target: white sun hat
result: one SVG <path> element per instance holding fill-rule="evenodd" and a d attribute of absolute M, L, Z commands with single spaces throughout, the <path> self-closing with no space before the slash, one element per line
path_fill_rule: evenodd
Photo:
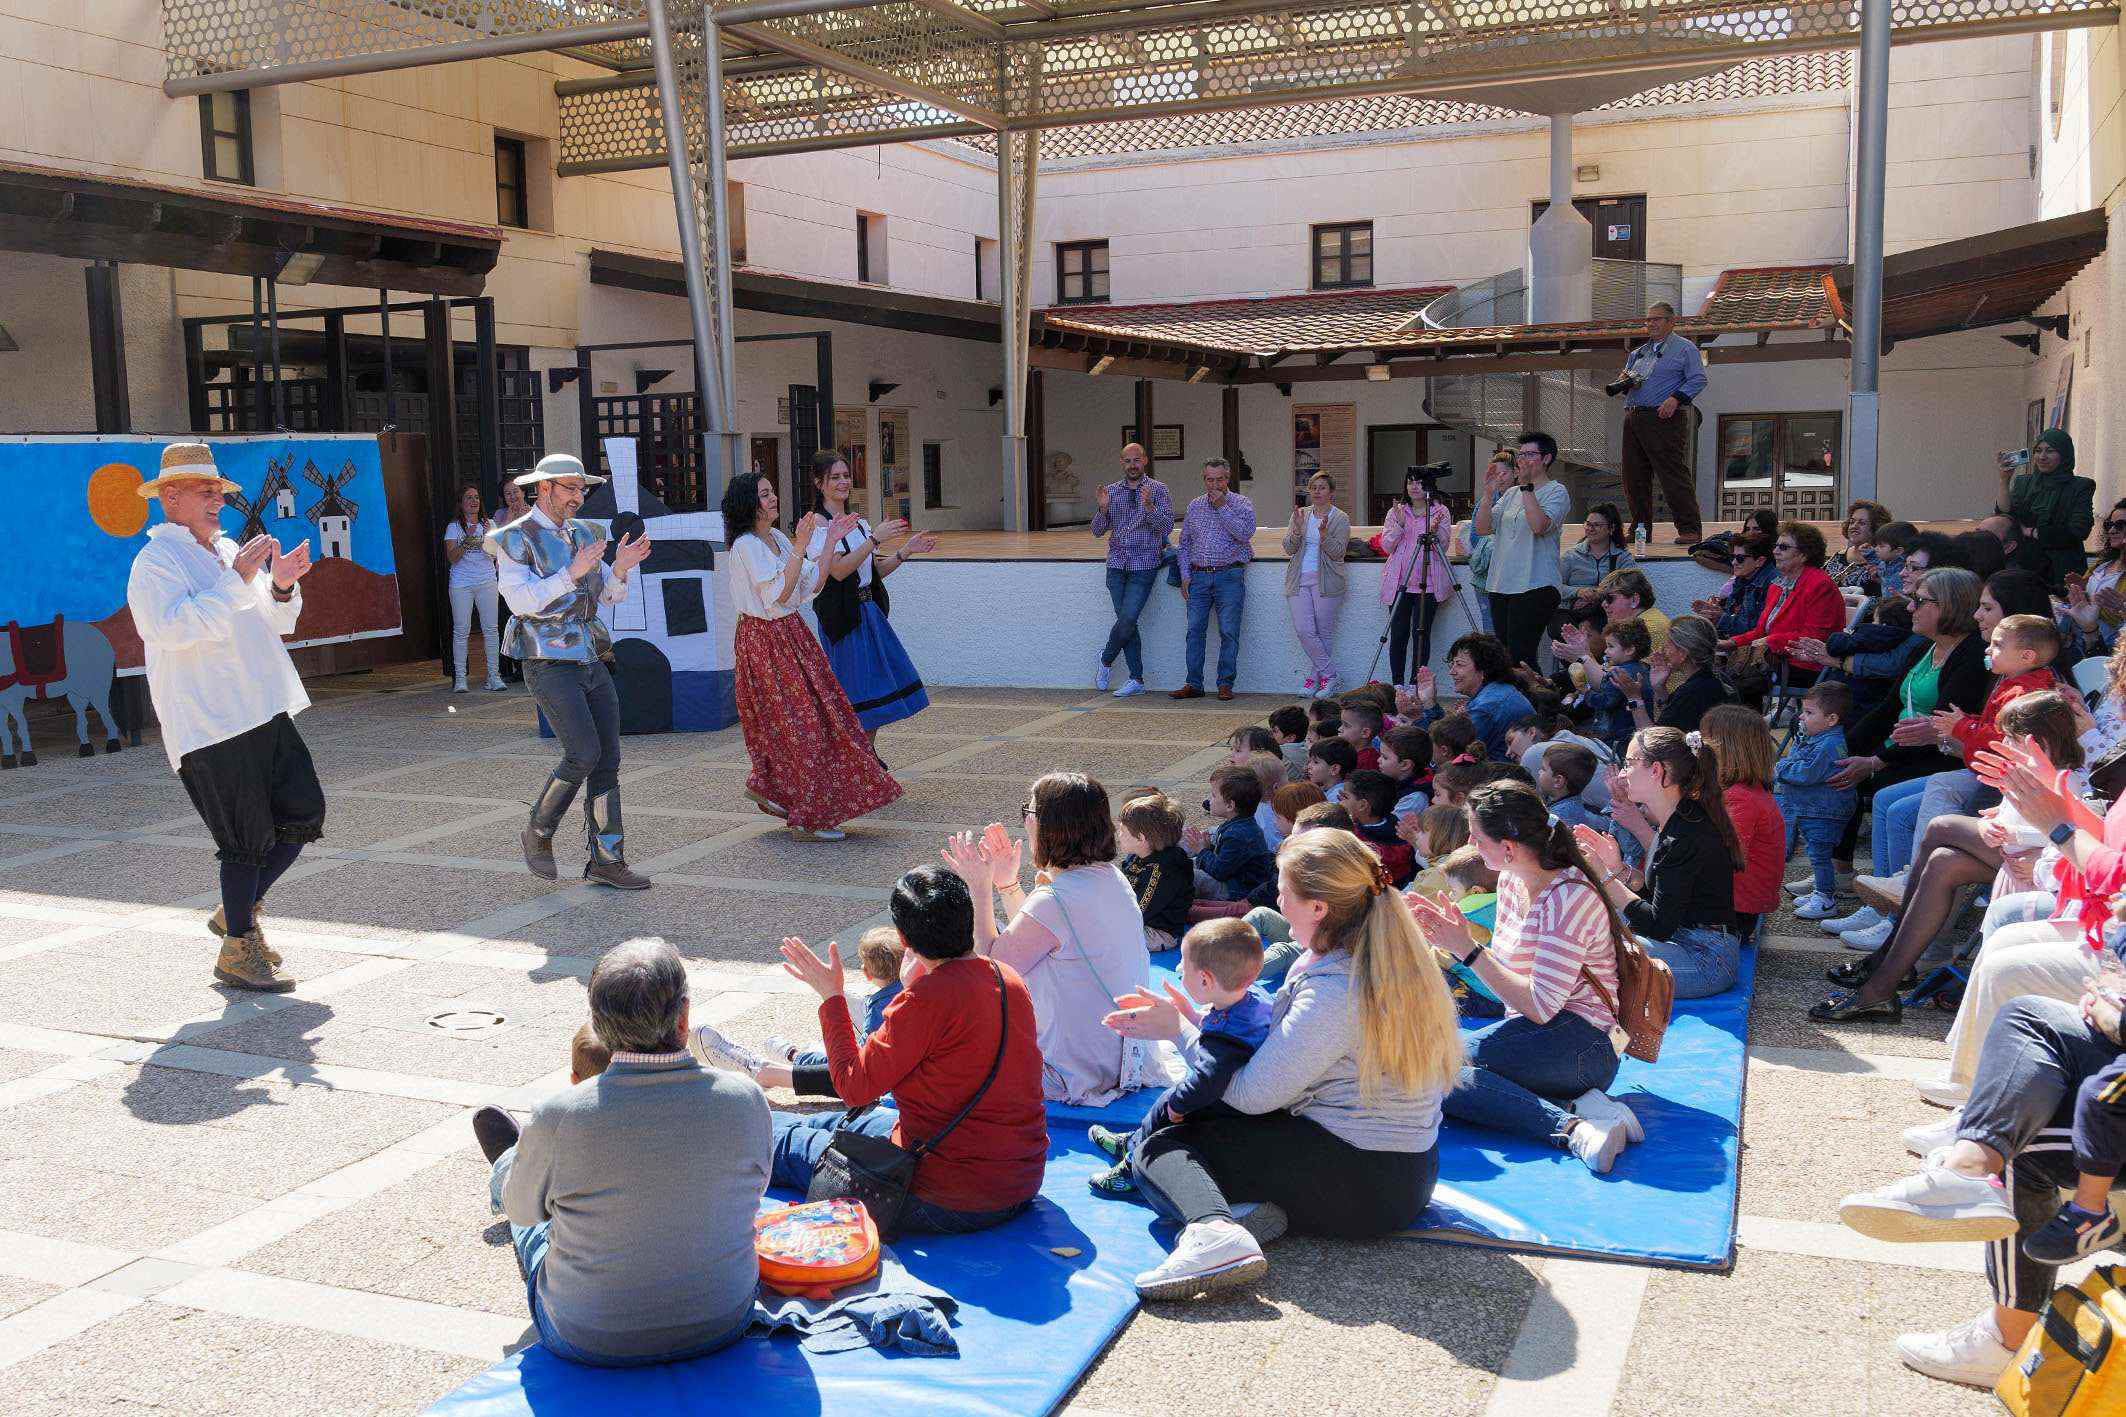
<path fill-rule="evenodd" d="M 581 459 L 568 453 L 551 453 L 542 458 L 531 471 L 513 479 L 517 486 L 530 487 L 539 482 L 569 477 L 581 478 L 588 487 L 604 483 L 608 479 L 587 473 Z"/>

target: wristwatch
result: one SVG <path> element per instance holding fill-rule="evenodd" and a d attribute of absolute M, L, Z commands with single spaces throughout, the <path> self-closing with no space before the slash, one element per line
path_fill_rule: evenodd
<path fill-rule="evenodd" d="M 1475 959 L 1485 952 L 1485 946 L 1481 944 L 1475 944 L 1467 955 L 1461 958 L 1460 963 L 1465 967 L 1472 967 Z"/>
<path fill-rule="evenodd" d="M 2076 829 L 2070 822 L 2060 822 L 2048 834 L 2049 840 L 2056 846 L 2063 847 L 2076 835 Z"/>

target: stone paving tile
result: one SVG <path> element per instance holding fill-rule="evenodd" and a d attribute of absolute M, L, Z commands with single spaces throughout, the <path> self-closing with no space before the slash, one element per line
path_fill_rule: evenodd
<path fill-rule="evenodd" d="M 875 821 L 921 821 L 972 827 L 996 821 L 1018 824 L 1032 779 L 989 779 L 958 777 L 914 778 L 903 782 L 903 795 L 865 820 Z"/>
<path fill-rule="evenodd" d="M 578 907 L 537 923 L 513 937 L 559 954 L 596 956 L 629 938 L 664 936 L 689 960 L 778 963 L 780 939 L 793 934 L 814 942 L 841 935 L 845 940 L 857 924 L 884 913 L 885 899 L 872 902 L 662 884 L 648 891 L 629 893 Z"/>
<path fill-rule="evenodd" d="M 219 947 L 207 930 L 117 931 L 61 949 L 0 961 L 0 1020 L 44 1027 L 125 1036 L 233 1007 L 245 1009 L 245 994 L 218 983 L 211 975 Z M 300 982 L 357 963 L 359 956 L 289 944 L 281 950 L 287 971 Z"/>
<path fill-rule="evenodd" d="M 313 762 L 321 783 L 327 788 L 328 809 L 342 801 L 330 791 L 335 785 L 380 773 L 418 766 L 431 758 L 432 754 L 311 743 Z"/>
<path fill-rule="evenodd" d="M 1185 746 L 1164 744 L 1119 744 L 1100 746 L 1032 740 L 987 744 L 979 755 L 956 761 L 939 771 L 957 774 L 1025 779 L 1027 783 L 1050 771 L 1080 771 L 1115 787 L 1163 774 L 1193 751 Z"/>
<path fill-rule="evenodd" d="M 38 1156 L 0 1156 L 0 1229 L 133 1251 L 148 1251 L 170 1244 L 256 1208 L 264 1196 L 221 1186 L 217 1177 L 200 1174 L 196 1152 L 186 1147 L 162 1151 L 172 1168 L 160 1176 L 145 1177 L 104 1167 L 97 1151 L 92 1147 L 61 1160 Z M 0 1370 L 0 1404 L 13 1410 L 5 1395 L 12 1395 L 6 1372 Z M 24 1108 L 8 1112 L 11 1127 L 23 1119 Z M 257 1185 L 252 1189 L 278 1191 L 284 1187 Z"/>
<path fill-rule="evenodd" d="M 1898 1136 L 1905 1127 L 1939 1121 L 1948 1114 L 1921 1101 L 1908 1081 L 1879 1077 L 1830 1075 L 1752 1064 L 1746 1083 L 1741 1184 L 1747 1212 L 1755 1216 L 1837 1223 L 1836 1205 L 1844 1195 L 1911 1175 L 1919 1163 L 1905 1153 Z"/>
<path fill-rule="evenodd" d="M 912 718 L 897 721 L 881 730 L 882 734 L 897 732 L 930 735 L 974 737 L 1012 732 L 1041 716 L 1041 711 L 1023 706 L 983 706 L 934 703 Z"/>
<path fill-rule="evenodd" d="M 691 810 L 726 812 L 756 812 L 754 805 L 742 793 L 750 768 L 743 757 L 677 766 L 629 789 L 623 777 L 623 803 Z"/>
<path fill-rule="evenodd" d="M 292 1414 L 412 1413 L 488 1366 L 478 1359 L 432 1353 L 416 1348 L 194 1310 L 150 1301 L 130 1309 L 4 1371 L 9 1417 L 143 1417 L 150 1413 L 212 1414 L 216 1417 L 287 1417 Z"/>
<path fill-rule="evenodd" d="M 637 864 L 732 829 L 737 823 L 727 820 L 681 818 L 645 814 L 634 809 L 623 787 L 623 804 L 627 858 Z M 423 853 L 522 862 L 521 832 L 526 819 L 511 817 L 424 843 L 412 849 Z M 557 867 L 567 880 L 578 876 L 586 855 L 585 820 L 579 807 L 571 811 L 556 835 Z M 412 804 L 398 803 L 394 808 L 405 813 Z M 689 865 L 681 869 L 694 870 L 699 868 Z M 456 810 L 439 806 L 438 811 Z"/>
<path fill-rule="evenodd" d="M 217 874 L 211 845 L 201 828 L 199 848 L 126 842 L 95 846 L 54 859 L 0 869 L 0 899 L 91 909 L 107 906 L 131 909 L 144 905 L 163 905 L 200 891 L 216 889 Z"/>
<path fill-rule="evenodd" d="M 356 862 L 309 878 L 285 881 L 272 893 L 272 918 L 303 928 L 358 937 L 389 938 L 449 929 L 507 906 L 563 888 L 566 882 L 549 882 L 525 872 L 504 874 L 379 862 Z M 418 829 L 418 819 L 408 829 Z"/>
<path fill-rule="evenodd" d="M 43 1071 L 65 1060 L 59 1055 L 0 1048 L 0 1083 L 5 1083 Z"/>
<path fill-rule="evenodd" d="M 411 765 L 411 769 L 363 784 L 362 791 L 373 794 L 407 794 L 416 796 L 473 798 L 496 803 L 511 802 L 529 804 L 559 759 L 545 760 L 541 766 L 514 757 L 485 755 L 469 759 L 448 762 L 425 757 Z"/>
<path fill-rule="evenodd" d="M 1099 709 L 1071 716 L 1067 721 L 1034 731 L 1030 738 L 1123 742 L 1157 742 L 1198 748 L 1222 742 L 1236 729 L 1266 720 L 1264 715 L 1219 711 L 1149 711 L 1114 709 Z"/>
<path fill-rule="evenodd" d="M 795 881 L 842 884 L 889 889 L 902 874 L 915 866 L 938 863 L 945 830 L 885 830 L 866 819 L 849 824 L 847 840 L 837 843 L 802 842 L 780 830 L 718 849 L 676 869 L 686 874 L 754 878 L 764 882 Z"/>
<path fill-rule="evenodd" d="M 0 1275 L 0 1319 L 61 1292 L 60 1287 Z"/>
<path fill-rule="evenodd" d="M 1987 1302 L 1982 1279 L 1894 1265 L 1844 1263 L 1744 1249 L 1730 1276 L 1653 1270 L 1622 1382 L 1611 1411 L 1614 1417 L 1671 1417 L 1679 1413 L 1719 1413 L 1745 1417 L 1790 1417 L 1797 1413 L 1846 1413 L 1906 1417 L 1976 1417 L 2001 1411 L 1991 1393 L 1926 1378 L 1901 1366 L 1891 1345 L 1900 1331 L 1943 1329 L 1972 1317 Z"/>
<path fill-rule="evenodd" d="M 426 1020 L 448 1009 L 481 1007 L 480 1003 L 381 997 L 355 993 L 335 1000 L 330 1017 L 322 1018 L 278 1011 L 187 1039 L 195 1045 L 262 1057 L 288 1059 L 299 1066 L 317 1063 L 357 1067 L 422 1078 L 438 1078 L 497 1086 L 516 1086 L 533 1081 L 566 1063 L 569 1038 L 587 1015 L 514 1014 L 501 1008 L 506 1024 L 487 1032 L 466 1037 L 429 1026 Z"/>
<path fill-rule="evenodd" d="M 47 936 L 77 928 L 73 923 L 0 915 L 0 947 L 29 943 Z M 27 838 L 0 837 L 0 854 L 5 854 L 9 843 L 21 841 L 31 845 L 50 844 L 42 839 L 33 843 Z M 81 908 L 93 908 L 97 902 L 80 902 Z"/>
<path fill-rule="evenodd" d="M 456 819 L 471 819 L 490 809 L 490 805 L 441 802 L 417 805 L 377 797 L 329 796 L 322 840 L 328 847 L 363 848 L 419 831 L 442 826 Z M 515 830 L 501 829 L 515 847 Z M 435 848 L 425 845 L 415 849 L 428 850 Z"/>
<path fill-rule="evenodd" d="M 241 1269 L 514 1317 L 525 1315 L 526 1301 L 504 1219 L 490 1213 L 488 1165 L 477 1152 L 459 1152 L 374 1196 L 315 1221 L 240 1261 Z"/>
<path fill-rule="evenodd" d="M 173 775 L 165 784 L 111 784 L 73 792 L 42 801 L 11 806 L 0 802 L 0 820 L 27 826 L 59 826 L 107 831 L 137 831 L 182 816 L 203 833 L 186 793 Z"/>
<path fill-rule="evenodd" d="M 1193 1417 L 1204 1412 L 1375 1413 L 1400 1410 L 1463 1414 L 1482 1413 L 1537 1285 L 1527 1260 L 1472 1248 L 1399 1242 L 1366 1245 L 1296 1237 L 1270 1247 L 1270 1272 L 1256 1288 L 1185 1304 L 1147 1306 L 1082 1381 L 1072 1400 L 1090 1409 L 1160 1417 Z M 1384 1395 L 1383 1381 L 1412 1398 L 1407 1405 Z"/>
<path fill-rule="evenodd" d="M 1048 689 L 1005 687 L 951 686 L 929 686 L 928 691 L 933 707 L 1007 705 L 1052 710 L 1079 704 L 1095 695 L 1089 684 L 1083 689 Z M 1034 717 L 1030 712 L 1022 717 Z"/>
<path fill-rule="evenodd" d="M 1824 979 L 1824 971 L 1841 956 L 1766 952 L 1759 959 L 1751 1015 L 1751 1040 L 1754 1045 L 1817 1049 L 1846 1053 L 1921 1058 L 1947 1058 L 1946 1038 L 1955 1016 L 1929 1006 L 1906 1010 L 1902 1025 L 1860 1023 L 1818 1023 L 1807 1018 L 1807 1009 L 1838 990 Z"/>

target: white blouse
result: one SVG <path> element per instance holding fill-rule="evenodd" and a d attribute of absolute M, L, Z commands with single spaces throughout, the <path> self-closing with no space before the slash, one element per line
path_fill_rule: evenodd
<path fill-rule="evenodd" d="M 820 583 L 821 569 L 816 561 L 807 560 L 787 598 L 778 600 L 785 567 L 793 546 L 787 536 L 778 529 L 769 529 L 764 540 L 760 534 L 741 535 L 728 551 L 731 603 L 737 613 L 771 621 L 795 613 L 813 597 Z"/>
<path fill-rule="evenodd" d="M 860 518 L 856 528 L 838 541 L 835 548 L 835 555 L 846 555 L 869 538 L 871 530 L 869 524 Z M 806 555 L 822 565 L 821 576 L 825 575 L 827 528 L 823 525 L 814 531 Z M 857 583 L 860 587 L 872 585 L 874 574 L 873 567 L 874 553 L 868 550 L 857 568 Z"/>
<path fill-rule="evenodd" d="M 1301 575 L 1318 574 L 1321 539 L 1321 519 L 1309 513 L 1299 513 L 1305 517 L 1305 525 L 1301 566 Z"/>

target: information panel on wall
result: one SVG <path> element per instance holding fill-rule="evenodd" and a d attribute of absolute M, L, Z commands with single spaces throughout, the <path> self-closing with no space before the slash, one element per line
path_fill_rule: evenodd
<path fill-rule="evenodd" d="M 1295 493 L 1303 490 L 1316 472 L 1327 472 L 1334 481 L 1334 501 L 1356 524 L 1361 520 L 1356 507 L 1357 421 L 1355 404 L 1294 404 L 1292 411 L 1293 482 Z"/>

